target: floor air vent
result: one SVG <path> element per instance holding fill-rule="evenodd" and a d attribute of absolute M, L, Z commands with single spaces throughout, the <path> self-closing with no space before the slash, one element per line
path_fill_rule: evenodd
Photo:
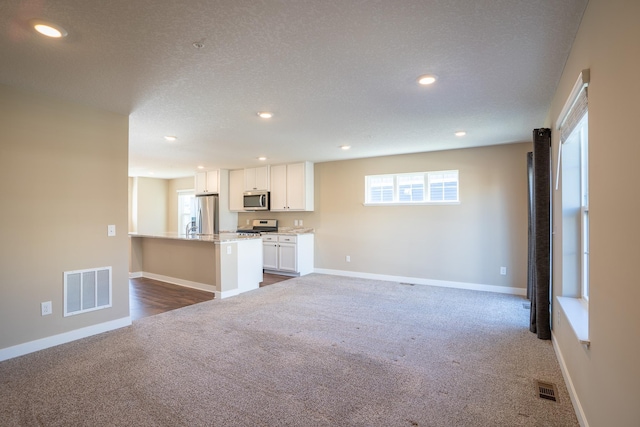
<path fill-rule="evenodd" d="M 557 401 L 557 397 L 556 388 L 554 384 L 542 382 L 540 381 L 536 381 L 536 385 L 538 390 L 538 393 L 540 398 L 552 401 Z"/>
<path fill-rule="evenodd" d="M 64 317 L 106 308 L 111 307 L 112 303 L 112 281 L 111 277 L 112 267 L 103 267 L 101 268 L 64 272 Z"/>

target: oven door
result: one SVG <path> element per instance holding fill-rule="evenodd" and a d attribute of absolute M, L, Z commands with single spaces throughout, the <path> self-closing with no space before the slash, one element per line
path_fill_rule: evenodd
<path fill-rule="evenodd" d="M 251 211 L 265 210 L 269 210 L 269 192 L 245 192 L 243 196 L 243 204 L 244 210 Z"/>

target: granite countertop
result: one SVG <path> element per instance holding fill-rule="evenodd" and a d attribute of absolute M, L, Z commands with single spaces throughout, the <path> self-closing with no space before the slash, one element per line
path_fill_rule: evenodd
<path fill-rule="evenodd" d="M 187 235 L 183 233 L 171 232 L 165 232 L 163 233 L 146 234 L 138 233 L 129 233 L 129 236 L 134 237 L 157 238 L 197 241 L 218 243 L 223 242 L 239 241 L 256 239 L 260 239 L 260 235 L 238 235 L 238 233 L 230 232 L 223 232 L 219 234 L 211 235 Z"/>
<path fill-rule="evenodd" d="M 314 234 L 314 229 L 312 228 L 294 227 L 279 227 L 277 232 L 268 232 L 263 234 L 275 234 L 288 235 L 309 234 Z"/>

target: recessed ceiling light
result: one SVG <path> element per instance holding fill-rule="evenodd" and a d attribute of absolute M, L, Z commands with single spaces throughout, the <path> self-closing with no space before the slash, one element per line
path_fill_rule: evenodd
<path fill-rule="evenodd" d="M 343 150 L 345 150 L 345 151 L 350 149 L 352 147 L 349 145 L 342 145 L 339 147 Z"/>
<path fill-rule="evenodd" d="M 168 141 L 173 141 L 177 140 L 177 137 L 175 136 L 165 136 L 164 139 Z"/>
<path fill-rule="evenodd" d="M 31 24 L 36 31 L 41 34 L 48 37 L 53 38 L 62 38 L 67 36 L 68 32 L 62 27 L 53 23 L 40 20 L 32 20 Z"/>
<path fill-rule="evenodd" d="M 460 137 L 467 135 L 465 131 L 457 131 L 456 133 L 455 131 L 455 136 Z"/>
<path fill-rule="evenodd" d="M 151 171 L 147 173 L 150 175 L 154 175 L 154 173 L 155 172 Z"/>
<path fill-rule="evenodd" d="M 436 76 L 432 75 L 423 75 L 419 77 L 418 78 L 417 80 L 420 85 L 429 85 L 433 84 L 436 80 Z"/>
<path fill-rule="evenodd" d="M 266 161 L 267 159 L 267 157 L 262 156 L 257 158 L 257 159 L 261 161 Z"/>
<path fill-rule="evenodd" d="M 204 169 L 204 166 L 200 165 L 196 167 L 199 169 Z"/>
<path fill-rule="evenodd" d="M 258 116 L 262 118 L 267 119 L 272 118 L 273 114 L 269 112 L 258 112 Z"/>

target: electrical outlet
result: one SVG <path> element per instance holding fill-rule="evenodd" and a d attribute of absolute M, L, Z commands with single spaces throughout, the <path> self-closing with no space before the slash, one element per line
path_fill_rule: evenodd
<path fill-rule="evenodd" d="M 249 219 L 246 219 L 246 225 L 249 225 L 250 221 Z"/>
<path fill-rule="evenodd" d="M 227 254 L 230 254 L 228 255 L 232 254 L 232 247 L 229 245 L 226 250 Z"/>
<path fill-rule="evenodd" d="M 505 267 L 500 267 L 500 274 L 502 275 L 506 275 L 507 273 L 507 268 Z"/>
<path fill-rule="evenodd" d="M 298 220 L 294 220 L 294 226 L 298 226 Z"/>
<path fill-rule="evenodd" d="M 42 302 L 41 305 L 41 315 L 43 316 L 52 314 L 52 302 L 50 301 L 46 301 L 48 302 Z"/>
<path fill-rule="evenodd" d="M 350 258 L 351 257 L 347 255 L 345 258 L 346 262 L 351 262 Z"/>
<path fill-rule="evenodd" d="M 303 220 L 299 220 L 299 226 L 303 226 Z"/>
<path fill-rule="evenodd" d="M 116 226 L 114 225 L 108 225 L 108 235 L 109 237 L 116 236 Z"/>

